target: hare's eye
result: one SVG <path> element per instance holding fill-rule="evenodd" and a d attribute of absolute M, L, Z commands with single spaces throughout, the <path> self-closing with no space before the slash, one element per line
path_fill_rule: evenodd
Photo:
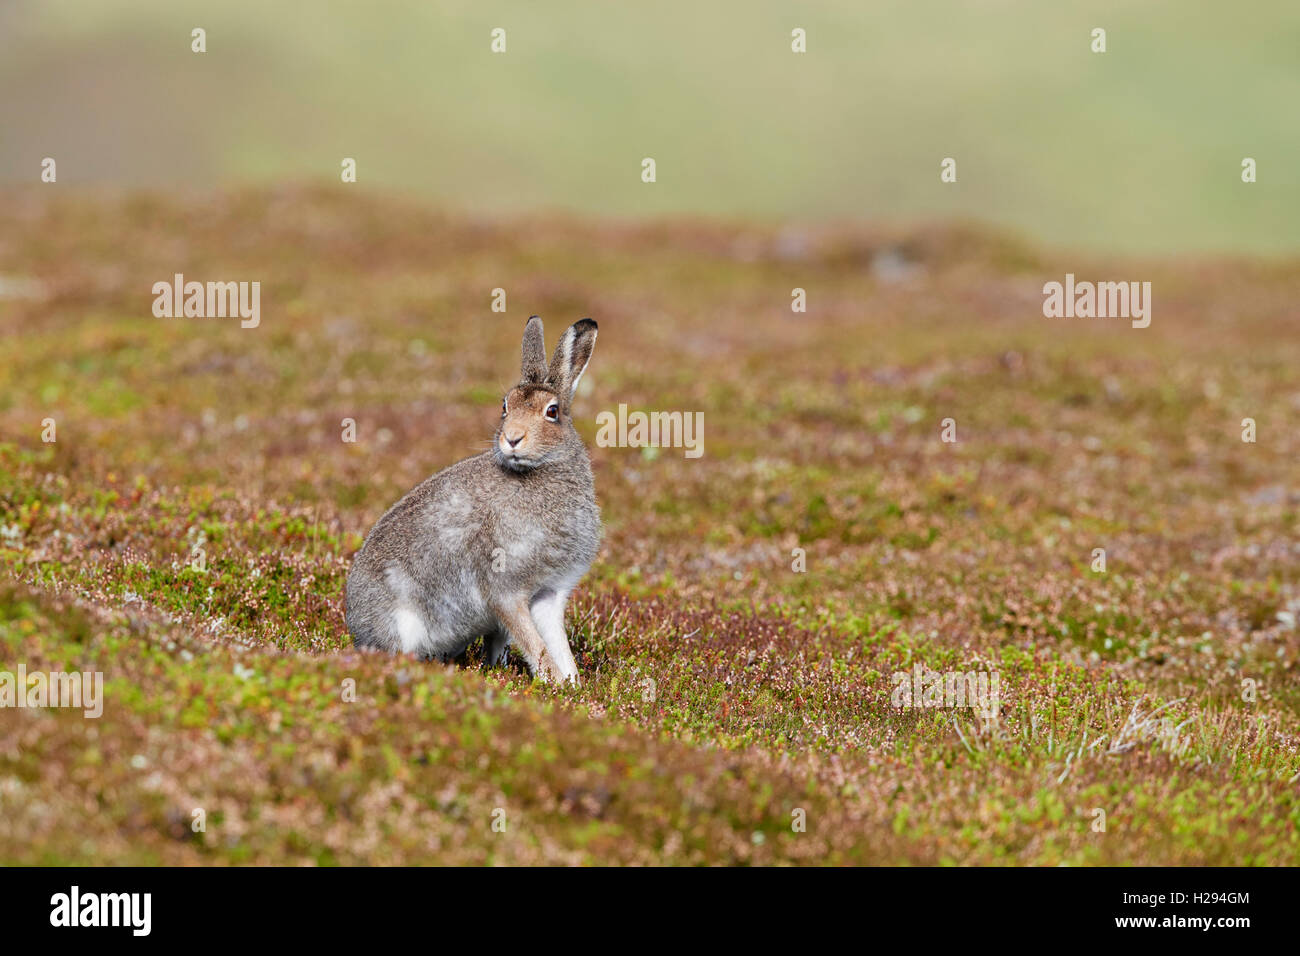
<path fill-rule="evenodd" d="M 505 400 L 503 400 L 502 407 L 502 416 L 505 417 L 507 413 L 507 405 Z"/>
<path fill-rule="evenodd" d="M 549 420 L 554 422 L 558 420 L 558 404 L 552 403 L 545 409 L 545 417 Z"/>

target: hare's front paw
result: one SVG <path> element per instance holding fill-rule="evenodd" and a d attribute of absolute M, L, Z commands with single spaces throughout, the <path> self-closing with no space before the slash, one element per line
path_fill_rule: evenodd
<path fill-rule="evenodd" d="M 563 666 L 551 658 L 548 651 L 541 656 L 536 665 L 532 670 L 534 678 L 545 683 L 571 684 L 577 686 L 579 682 L 579 676 L 575 665 L 571 668 Z"/>
<path fill-rule="evenodd" d="M 555 683 L 557 680 L 557 674 L 555 666 L 547 654 L 543 654 L 532 669 L 533 678 L 544 683 Z"/>
<path fill-rule="evenodd" d="M 550 658 L 548 653 L 540 662 L 534 674 L 535 677 L 547 683 L 571 684 L 576 687 L 579 683 L 579 676 L 575 665 L 571 668 L 563 666 Z"/>

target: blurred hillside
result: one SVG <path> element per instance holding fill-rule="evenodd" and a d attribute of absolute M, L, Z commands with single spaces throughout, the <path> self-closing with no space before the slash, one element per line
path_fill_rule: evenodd
<path fill-rule="evenodd" d="M 1300 98 L 1300 5 L 1284 0 L 1043 3 L 1023 0 L 749 2 L 742 5 L 461 2 L 265 3 L 252 0 L 5 0 L 0 6 L 0 181 L 36 183 L 42 157 L 58 159 L 59 183 L 205 187 L 229 183 L 337 180 L 342 157 L 356 157 L 361 187 L 415 194 L 467 211 L 511 214 L 559 209 L 619 218 L 686 214 L 775 221 L 980 219 L 1062 246 L 1134 252 L 1224 251 L 1275 254 L 1299 249 L 1300 131 L 1293 106 Z M 938 162 L 948 155 L 958 160 L 958 183 L 941 185 Z M 1244 155 L 1259 162 L 1259 182 L 1244 186 L 1238 173 Z M 647 155 L 658 161 L 658 183 L 640 183 L 640 162 Z M 1108 30 L 1108 53 L 1089 52 L 1090 30 Z M 790 30 L 807 29 L 808 53 L 790 53 Z M 508 30 L 505 55 L 488 50 L 493 27 Z M 190 53 L 190 30 L 207 30 L 207 53 Z"/>

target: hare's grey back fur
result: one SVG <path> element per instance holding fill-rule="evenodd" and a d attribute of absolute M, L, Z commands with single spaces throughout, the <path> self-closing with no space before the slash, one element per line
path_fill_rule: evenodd
<path fill-rule="evenodd" d="M 564 603 L 596 556 L 602 535 L 589 456 L 568 415 L 573 392 L 594 346 L 596 323 L 584 319 L 565 332 L 549 369 L 545 367 L 540 318 L 533 317 L 525 329 L 524 374 L 520 384 L 508 394 L 514 418 L 504 418 L 492 451 L 461 461 L 428 478 L 397 502 L 376 524 L 357 555 L 346 584 L 347 625 L 357 645 L 444 659 L 460 655 L 475 638 L 483 635 L 489 664 L 503 658 L 507 641 L 516 644 L 535 673 L 576 680 L 576 667 L 563 630 Z M 521 458 L 510 438 L 522 428 L 521 444 L 528 459 Z M 562 409 L 558 421 L 543 417 L 548 404 Z"/>

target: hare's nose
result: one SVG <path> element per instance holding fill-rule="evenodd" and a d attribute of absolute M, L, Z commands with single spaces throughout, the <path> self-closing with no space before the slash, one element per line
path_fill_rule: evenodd
<path fill-rule="evenodd" d="M 513 448 L 517 446 L 524 436 L 525 435 L 521 434 L 517 437 L 505 436 L 506 440 L 510 447 Z"/>

